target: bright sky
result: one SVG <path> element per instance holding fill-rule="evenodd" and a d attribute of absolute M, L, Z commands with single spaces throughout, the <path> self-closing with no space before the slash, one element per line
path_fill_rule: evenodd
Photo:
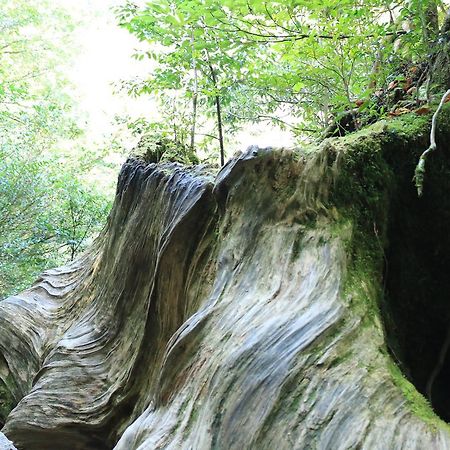
<path fill-rule="evenodd" d="M 111 8 L 121 2 L 116 0 L 54 0 L 55 4 L 60 5 L 80 20 L 80 24 L 74 31 L 73 40 L 79 51 L 75 57 L 73 65 L 69 73 L 69 77 L 74 86 L 74 92 L 81 109 L 88 114 L 87 121 L 88 134 L 91 139 L 97 140 L 113 131 L 113 125 L 114 116 L 129 114 L 134 117 L 145 114 L 149 117 L 154 109 L 149 98 L 133 99 L 124 94 L 117 94 L 113 85 L 123 79 L 127 79 L 137 74 L 145 75 L 145 71 L 150 69 L 150 65 L 137 61 L 132 58 L 134 51 L 140 44 L 137 39 L 125 30 L 118 27 L 115 23 L 115 18 Z"/>
<path fill-rule="evenodd" d="M 112 7 L 123 2 L 119 0 L 54 0 L 55 4 L 62 6 L 76 16 L 81 18 L 81 25 L 75 30 L 74 41 L 79 44 L 81 50 L 76 58 L 70 77 L 75 87 L 75 91 L 82 109 L 89 113 L 87 120 L 88 138 L 95 142 L 114 131 L 113 119 L 116 114 L 136 117 L 144 115 L 148 118 L 157 117 L 155 106 L 149 98 L 133 99 L 125 95 L 115 95 L 112 84 L 135 75 L 145 76 L 146 71 L 151 71 L 151 64 L 134 60 L 131 55 L 140 44 L 130 33 L 116 25 Z M 292 139 L 289 133 L 274 132 L 265 124 L 259 127 L 252 127 L 239 134 L 237 149 L 242 149 L 253 144 L 264 146 L 292 146 Z"/>

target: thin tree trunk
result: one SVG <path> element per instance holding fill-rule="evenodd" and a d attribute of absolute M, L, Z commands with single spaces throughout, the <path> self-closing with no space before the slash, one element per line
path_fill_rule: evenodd
<path fill-rule="evenodd" d="M 224 164 L 224 150 L 223 127 L 222 121 L 221 106 L 220 97 L 216 92 L 215 98 L 216 112 L 218 132 L 219 136 L 220 156 L 221 166 L 225 165 Z M 211 64 L 209 64 L 210 72 L 211 72 L 211 76 L 215 90 L 217 91 L 217 80 L 216 75 L 214 69 Z"/>
<path fill-rule="evenodd" d="M 223 134 L 222 125 L 221 110 L 220 97 L 216 94 L 215 100 L 216 104 L 217 120 L 219 138 L 220 152 L 220 156 L 221 164 L 223 167 L 224 163 L 224 145 Z"/>
<path fill-rule="evenodd" d="M 192 118 L 191 131 L 190 148 L 191 152 L 194 152 L 195 146 L 196 124 L 197 113 L 198 91 L 198 75 L 195 57 L 194 54 L 194 37 L 192 32 L 191 36 L 192 50 L 192 66 L 194 77 L 194 82 L 192 102 Z"/>
<path fill-rule="evenodd" d="M 193 92 L 192 107 L 192 118 L 191 131 L 191 135 L 190 146 L 191 152 L 193 152 L 195 148 L 196 124 L 197 110 L 197 97 L 198 99 L 197 90 L 197 86 L 194 87 L 195 91 Z M 195 70 L 195 78 L 197 78 L 197 73 Z M 197 83 L 197 81 L 195 81 L 195 86 Z"/>

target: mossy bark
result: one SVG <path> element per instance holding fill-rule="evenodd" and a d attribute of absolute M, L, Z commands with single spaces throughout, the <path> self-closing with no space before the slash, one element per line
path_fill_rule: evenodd
<path fill-rule="evenodd" d="M 122 167 L 115 203 L 106 229 L 89 252 L 67 267 L 46 272 L 30 290 L 0 303 L 0 349 L 6 365 L 0 373 L 6 399 L 13 399 L 3 432 L 22 449 L 167 448 L 225 449 L 359 448 L 445 448 L 450 445 L 449 429 L 410 381 L 423 390 L 423 375 L 415 358 L 425 358 L 418 348 L 420 335 L 438 352 L 441 336 L 425 327 L 445 328 L 448 315 L 445 299 L 429 280 L 443 280 L 442 253 L 433 255 L 441 239 L 447 245 L 447 175 L 450 165 L 446 148 L 450 131 L 450 108 L 446 106 L 439 122 L 437 152 L 431 156 L 423 198 L 417 198 L 412 178 L 417 159 L 427 144 L 431 116 L 407 116 L 380 123 L 346 137 L 326 140 L 317 148 L 298 150 L 250 148 L 227 163 L 217 176 L 200 167 L 187 168 L 177 164 L 155 164 L 132 158 Z M 413 337 L 409 327 L 423 326 L 423 333 Z M 430 350 L 426 367 L 433 368 L 435 354 Z"/>

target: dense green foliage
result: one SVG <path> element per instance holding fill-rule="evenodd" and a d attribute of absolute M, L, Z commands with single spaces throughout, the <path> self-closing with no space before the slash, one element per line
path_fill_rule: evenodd
<path fill-rule="evenodd" d="M 25 287 L 44 268 L 56 266 L 75 257 L 86 245 L 93 234 L 103 225 L 109 209 L 109 202 L 100 194 L 77 179 L 77 175 L 67 170 L 62 170 L 55 164 L 49 161 L 44 161 L 34 156 L 17 153 L 0 153 L 0 293 L 5 294 L 12 289 L 17 290 Z"/>
<path fill-rule="evenodd" d="M 66 81 L 62 73 L 61 62 L 68 58 L 69 38 L 72 25 L 70 17 L 44 0 L 23 1 L 19 0 L 12 2 L 0 0 L 0 220 L 0 297 L 29 285 L 40 271 L 74 258 L 103 224 L 107 213 L 109 202 L 83 179 L 83 173 L 79 161 L 82 155 L 65 155 L 59 148 L 59 142 L 76 138 L 81 132 L 71 115 L 72 100 L 65 92 Z"/>
<path fill-rule="evenodd" d="M 174 97 L 178 103 L 164 110 L 171 116 L 174 110 L 188 111 L 173 129 L 182 129 L 187 143 L 190 130 L 194 134 L 199 117 L 216 116 L 216 98 L 220 99 L 221 117 L 216 117 L 217 128 L 211 130 L 211 122 L 204 121 L 202 128 L 209 130 L 194 136 L 199 145 L 206 133 L 220 138 L 220 125 L 230 133 L 245 123 L 267 121 L 290 128 L 299 136 L 318 136 L 328 126 L 350 111 L 353 116 L 362 113 L 355 126 L 387 114 L 384 101 L 389 82 L 405 80 L 405 67 L 411 66 L 416 73 L 423 69 L 417 64 L 429 58 L 437 38 L 438 21 L 442 21 L 445 5 L 434 0 L 403 0 L 396 2 L 381 0 L 272 1 L 258 0 L 157 0 L 140 7 L 129 1 L 116 11 L 120 24 L 148 44 L 148 49 L 135 55 L 139 59 L 151 58 L 155 63 L 155 69 L 149 77 L 130 80 L 123 84 L 131 95 L 150 94 L 165 102 Z"/>

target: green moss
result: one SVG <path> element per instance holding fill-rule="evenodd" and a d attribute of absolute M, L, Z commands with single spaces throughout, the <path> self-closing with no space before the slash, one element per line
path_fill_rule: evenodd
<path fill-rule="evenodd" d="M 437 125 L 438 131 L 443 131 L 443 130 L 448 132 L 448 125 L 450 122 L 450 102 L 448 102 L 443 105 L 442 109 L 439 114 L 437 121 L 438 127 Z"/>
<path fill-rule="evenodd" d="M 362 325 L 370 325 L 379 322 L 380 316 L 380 305 L 382 293 L 381 282 L 381 271 L 379 257 L 375 254 L 360 252 L 354 256 L 349 268 L 344 286 L 343 293 L 344 298 L 347 298 L 353 311 L 361 317 L 363 322 Z"/>
<path fill-rule="evenodd" d="M 345 210 L 346 214 L 350 214 L 360 228 L 373 231 L 374 224 L 384 223 L 386 219 L 385 215 L 389 189 L 392 184 L 394 176 L 384 157 L 384 150 L 390 143 L 390 138 L 384 133 L 375 132 L 359 135 L 358 139 L 354 136 L 340 143 L 342 158 L 341 166 L 332 194 L 332 201 L 339 210 Z"/>
<path fill-rule="evenodd" d="M 430 125 L 431 121 L 431 113 L 425 115 L 409 114 L 393 119 L 388 122 L 386 130 L 390 133 L 394 134 L 403 138 L 409 139 L 423 136 L 428 135 Z"/>
<path fill-rule="evenodd" d="M 412 178 L 414 173 L 414 168 L 420 155 L 428 146 L 431 117 L 431 113 L 424 116 L 409 114 L 376 124 L 342 138 L 329 140 L 325 145 L 338 154 L 338 168 L 336 181 L 328 205 L 329 210 L 334 207 L 338 210 L 340 219 L 331 226 L 332 235 L 340 236 L 345 227 L 351 230 L 344 242 L 346 252 L 349 258 L 347 273 L 343 288 L 343 296 L 347 299 L 350 310 L 363 320 L 362 326 L 379 327 L 382 316 L 381 308 L 384 297 L 383 267 L 386 257 L 388 221 L 405 219 L 394 214 L 399 208 L 394 200 L 402 193 L 415 194 Z M 399 368 L 386 356 L 389 361 L 389 370 L 393 381 L 402 391 L 412 413 L 435 428 L 440 427 L 450 431 L 450 427 L 436 415 L 428 402 L 411 383 L 402 374 Z M 429 177 L 433 179 L 433 183 L 446 188 L 448 178 L 439 174 L 446 174 L 446 162 L 437 157 L 434 161 L 430 161 Z M 443 110 L 438 120 L 438 129 L 437 140 L 439 153 L 439 143 L 448 142 L 450 118 L 450 103 Z M 428 204 L 441 196 L 441 192 L 436 193 L 430 189 Z M 406 208 L 411 209 L 412 202 L 405 202 Z M 410 273 L 417 278 L 417 270 Z M 382 350 L 387 354 L 387 346 Z M 409 200 L 418 201 L 415 197 Z M 421 211 L 425 207 L 421 203 Z M 432 169 L 435 165 L 439 170 Z"/>
<path fill-rule="evenodd" d="M 198 164 L 199 160 L 195 153 L 187 146 L 179 142 L 176 142 L 158 133 L 143 135 L 139 142 L 132 152 L 132 156 L 148 163 L 169 162 L 177 162 L 188 165 L 193 164 Z"/>
<path fill-rule="evenodd" d="M 360 147 L 361 139 L 375 140 L 379 141 L 381 136 L 383 140 L 383 135 L 388 138 L 394 136 L 405 138 L 406 140 L 416 139 L 421 136 L 428 136 L 431 123 L 432 114 L 440 101 L 437 100 L 436 105 L 433 104 L 428 114 L 420 115 L 413 113 L 406 114 L 388 119 L 379 121 L 360 130 L 338 139 L 341 146 L 352 146 L 355 144 Z M 440 114 L 441 122 L 445 122 L 450 120 L 450 103 L 444 106 Z"/>
<path fill-rule="evenodd" d="M 393 213 L 400 208 L 394 201 L 404 192 L 411 196 L 405 204 L 407 209 L 411 209 L 412 200 L 417 201 L 412 180 L 419 155 L 429 146 L 429 136 L 432 113 L 423 116 L 409 114 L 381 122 L 341 138 L 327 140 L 321 149 L 337 155 L 337 173 L 327 206 L 328 210 L 337 209 L 336 220 L 332 221 L 330 229 L 332 237 L 336 236 L 343 240 L 348 259 L 348 268 L 343 288 L 343 296 L 348 302 L 350 311 L 363 319 L 362 326 L 376 328 L 381 332 L 380 325 L 385 310 L 383 270 L 386 260 L 385 250 L 388 246 L 387 236 L 389 222 L 398 221 L 403 229 L 405 217 L 398 217 Z M 389 363 L 389 371 L 393 381 L 401 390 L 412 413 L 435 428 L 444 428 L 450 432 L 450 427 L 436 415 L 428 402 L 402 373 L 387 354 L 387 344 L 381 346 Z M 447 193 L 448 165 L 438 144 L 448 142 L 450 118 L 450 104 L 446 104 L 438 119 L 437 150 L 435 160 L 430 159 L 429 177 Z M 429 203 L 441 197 L 442 193 L 430 189 Z M 334 363 L 339 364 L 349 356 L 344 352 Z M 417 279 L 418 270 L 410 272 Z M 425 204 L 419 204 L 422 211 Z"/>
<path fill-rule="evenodd" d="M 363 319 L 363 325 L 368 324 L 379 323 L 380 315 L 380 306 L 383 293 L 382 281 L 383 265 L 385 257 L 383 250 L 383 243 L 380 236 L 374 232 L 373 228 L 361 226 L 359 214 L 352 208 L 348 208 L 341 211 L 341 218 L 330 225 L 330 235 L 339 238 L 343 244 L 348 259 L 346 272 L 342 292 L 343 297 L 354 312 Z"/>
<path fill-rule="evenodd" d="M 360 145 L 360 140 L 366 138 L 372 139 L 379 136 L 381 133 L 385 133 L 388 122 L 385 120 L 381 120 L 360 130 L 353 133 L 348 134 L 342 138 L 338 138 L 338 141 L 344 146 L 351 146 L 355 144 Z"/>
<path fill-rule="evenodd" d="M 324 144 L 337 153 L 339 162 L 338 173 L 330 198 L 328 207 L 337 209 L 341 218 L 334 227 L 338 235 L 342 230 L 342 225 L 346 222 L 348 228 L 352 228 L 351 238 L 347 238 L 345 244 L 349 259 L 349 266 L 343 293 L 368 323 L 380 317 L 380 306 L 383 295 L 382 277 L 385 258 L 384 250 L 387 246 L 386 236 L 390 201 L 397 188 L 399 171 L 411 181 L 416 161 L 428 139 L 431 115 L 421 116 L 414 114 L 408 114 L 397 118 L 378 122 L 359 131 L 337 139 L 330 139 Z M 450 114 L 450 108 L 446 107 L 446 113 Z"/>
<path fill-rule="evenodd" d="M 379 323 L 381 316 L 380 306 L 383 295 L 383 289 L 381 275 L 382 252 L 373 238 L 369 238 L 366 242 L 362 242 L 362 236 L 352 239 L 349 243 L 352 254 L 343 290 L 343 296 L 348 299 L 351 310 L 362 318 L 362 327 L 371 326 Z M 399 368 L 395 365 L 387 354 L 387 349 L 383 348 L 383 352 L 388 360 L 388 368 L 395 385 L 399 387 L 404 395 L 410 410 L 413 414 L 423 420 L 434 428 L 440 427 L 450 431 L 450 426 L 440 419 L 435 413 L 428 402 L 417 390 L 412 383 L 405 378 Z M 334 364 L 339 364 L 350 355 L 345 354 L 338 357 Z"/>
<path fill-rule="evenodd" d="M 3 426 L 5 422 L 7 417 L 16 404 L 10 390 L 8 388 L 3 380 L 0 380 L 0 425 Z"/>
<path fill-rule="evenodd" d="M 410 411 L 416 416 L 430 425 L 435 429 L 440 428 L 450 432 L 450 425 L 441 420 L 435 413 L 429 403 L 424 396 L 420 394 L 411 382 L 404 377 L 401 371 L 395 363 L 389 360 L 388 367 L 392 380 L 397 387 L 400 388 L 407 402 Z"/>
<path fill-rule="evenodd" d="M 335 191 L 336 195 L 335 200 L 340 206 L 344 204 L 353 204 L 358 208 L 373 209 L 372 214 L 376 213 L 377 205 L 384 205 L 384 197 L 395 179 L 391 162 L 401 153 L 405 160 L 409 162 L 411 168 L 415 167 L 419 156 L 428 146 L 429 134 L 431 119 L 431 113 L 424 116 L 411 113 L 388 120 L 380 121 L 359 131 L 338 139 L 329 140 L 326 145 L 334 146 L 336 150 L 341 156 L 342 164 Z M 439 122 L 445 123 L 450 121 L 450 106 L 446 106 L 442 111 Z M 413 168 L 411 172 L 410 178 L 414 176 Z"/>

